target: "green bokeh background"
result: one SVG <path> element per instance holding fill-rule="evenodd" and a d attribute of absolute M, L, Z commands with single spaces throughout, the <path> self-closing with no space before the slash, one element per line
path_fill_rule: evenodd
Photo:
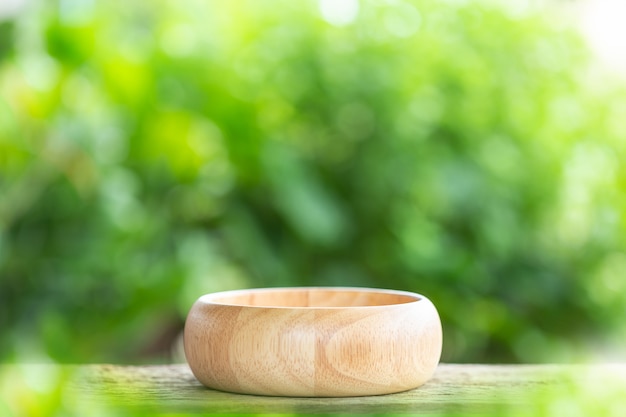
<path fill-rule="evenodd" d="M 566 362 L 621 356 L 626 333 L 626 225 L 623 217 L 626 207 L 626 98 L 624 85 L 598 69 L 580 37 L 557 9 L 520 7 L 521 2 L 429 0 L 362 1 L 353 20 L 348 10 L 322 8 L 315 1 L 109 1 L 32 1 L 23 11 L 0 22 L 0 361 L 28 361 L 150 363 L 182 359 L 175 354 L 187 310 L 199 295 L 219 290 L 273 286 L 332 285 L 392 288 L 424 293 L 438 306 L 444 327 L 444 362 Z"/>

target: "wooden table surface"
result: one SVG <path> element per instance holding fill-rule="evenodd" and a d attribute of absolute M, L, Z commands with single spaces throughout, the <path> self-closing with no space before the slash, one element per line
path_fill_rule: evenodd
<path fill-rule="evenodd" d="M 564 413 L 571 415 L 572 410 L 584 413 L 592 412 L 618 416 L 626 416 L 626 364 L 609 365 L 494 365 L 440 364 L 433 378 L 420 388 L 402 393 L 380 396 L 341 398 L 283 398 L 233 394 L 207 389 L 194 378 L 186 364 L 149 366 L 87 365 L 78 367 L 71 388 L 76 395 L 93 406 L 114 406 L 132 410 L 162 413 L 401 413 L 442 415 L 474 413 L 508 415 L 554 415 Z"/>
<path fill-rule="evenodd" d="M 196 380 L 186 364 L 141 366 L 101 365 L 66 365 L 0 364 L 0 416 L 76 416 L 85 417 L 153 415 L 157 414 L 194 415 L 201 413 L 328 413 L 347 414 L 356 413 L 452 415 L 543 416 L 626 416 L 626 364 L 584 365 L 498 365 L 440 364 L 433 378 L 423 386 L 411 391 L 391 395 L 345 398 L 283 398 L 234 394 L 207 389 Z"/>

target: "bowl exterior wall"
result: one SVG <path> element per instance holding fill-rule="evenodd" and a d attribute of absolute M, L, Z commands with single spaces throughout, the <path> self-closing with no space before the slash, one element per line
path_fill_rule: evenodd
<path fill-rule="evenodd" d="M 385 306 L 354 308 L 266 308 L 212 304 L 199 301 L 194 304 L 187 318 L 184 337 L 186 358 L 195 376 L 207 387 L 225 391 L 250 394 L 282 396 L 330 397 L 374 395 L 404 391 L 420 386 L 431 377 L 440 359 L 442 343 L 441 323 L 435 307 L 425 298 L 417 302 Z"/>

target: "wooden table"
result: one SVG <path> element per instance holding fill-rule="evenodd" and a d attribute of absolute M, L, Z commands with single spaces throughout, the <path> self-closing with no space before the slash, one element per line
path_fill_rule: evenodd
<path fill-rule="evenodd" d="M 63 406 L 77 409 L 76 415 L 81 415 L 85 410 L 112 409 L 126 411 L 130 415 L 142 412 L 155 413 L 358 413 L 403 413 L 440 415 L 472 413 L 502 415 L 626 415 L 626 364 L 612 365 L 477 365 L 441 364 L 433 378 L 420 388 L 411 391 L 383 396 L 340 398 L 282 398 L 233 394 L 207 389 L 198 382 L 185 364 L 145 366 L 93 365 L 67 366 L 45 365 L 0 365 L 0 375 L 4 375 L 4 383 L 19 380 L 21 374 L 33 379 L 51 372 L 63 381 Z M 13 396 L 4 392 L 10 408 Z"/>

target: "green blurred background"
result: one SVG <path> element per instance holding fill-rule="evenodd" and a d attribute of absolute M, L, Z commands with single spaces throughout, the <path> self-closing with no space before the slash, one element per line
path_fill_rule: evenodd
<path fill-rule="evenodd" d="M 426 0 L 412 1 L 114 1 L 33 1 L 0 21 L 0 361 L 27 361 L 153 363 L 182 359 L 175 354 L 187 311 L 201 293 L 248 287 L 322 285 L 382 287 L 417 291 L 433 299 L 444 324 L 444 362 L 570 362 L 625 357 L 626 318 L 626 192 L 626 88 L 601 70 L 556 0 L 551 7 L 537 7 L 531 2 Z"/>

